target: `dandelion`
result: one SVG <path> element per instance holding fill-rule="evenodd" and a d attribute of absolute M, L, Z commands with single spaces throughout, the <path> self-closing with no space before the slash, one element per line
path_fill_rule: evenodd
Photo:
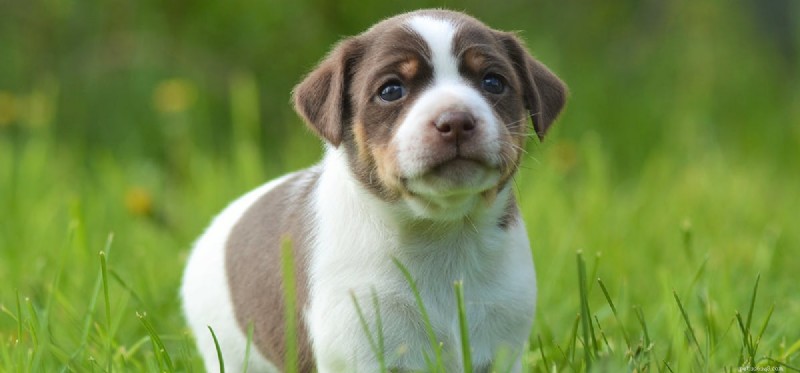
<path fill-rule="evenodd" d="M 4 91 L 0 91 L 0 127 L 8 126 L 16 120 L 18 115 L 18 104 L 17 100 L 15 96 L 9 92 Z"/>
<path fill-rule="evenodd" d="M 126 209 L 132 214 L 138 216 L 151 216 L 153 212 L 153 199 L 151 193 L 143 187 L 135 186 L 128 189 L 125 194 L 124 201 Z"/>
<path fill-rule="evenodd" d="M 164 81 L 158 84 L 153 93 L 153 104 L 156 111 L 163 113 L 178 113 L 186 111 L 194 102 L 196 97 L 196 90 L 193 84 L 188 80 L 177 78 L 173 78 Z"/>

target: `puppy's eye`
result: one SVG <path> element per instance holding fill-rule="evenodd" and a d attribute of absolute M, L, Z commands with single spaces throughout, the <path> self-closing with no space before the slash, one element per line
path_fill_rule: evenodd
<path fill-rule="evenodd" d="M 482 78 L 481 84 L 482 88 L 486 91 L 493 94 L 502 94 L 505 90 L 505 84 L 502 77 L 498 75 L 493 73 L 489 73 Z"/>
<path fill-rule="evenodd" d="M 404 86 L 399 82 L 395 81 L 390 81 L 382 86 L 379 90 L 378 97 L 382 100 L 386 102 L 390 102 L 395 101 L 401 98 L 406 95 L 406 90 Z"/>

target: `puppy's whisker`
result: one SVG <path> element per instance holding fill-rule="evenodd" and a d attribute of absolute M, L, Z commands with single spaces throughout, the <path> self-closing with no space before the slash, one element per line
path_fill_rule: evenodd
<path fill-rule="evenodd" d="M 494 109 L 502 100 L 503 99 L 499 99 L 497 100 L 492 104 L 491 108 Z"/>
<path fill-rule="evenodd" d="M 504 123 L 505 126 L 509 126 L 521 123 L 521 122 L 525 122 L 529 119 L 526 117 L 518 120 L 506 123 Z"/>
<path fill-rule="evenodd" d="M 527 154 L 528 152 L 526 149 L 521 146 L 509 141 L 503 141 L 500 143 L 501 147 L 509 147 L 523 153 Z"/>
<path fill-rule="evenodd" d="M 513 136 L 523 136 L 527 138 L 535 137 L 539 136 L 535 133 L 529 132 L 526 133 L 513 131 L 509 131 L 509 134 Z"/>

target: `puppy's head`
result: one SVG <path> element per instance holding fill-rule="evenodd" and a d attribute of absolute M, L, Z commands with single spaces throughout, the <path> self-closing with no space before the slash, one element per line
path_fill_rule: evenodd
<path fill-rule="evenodd" d="M 514 34 L 493 30 L 465 14 L 440 10 L 424 10 L 404 14 L 385 20 L 359 35 L 342 41 L 294 90 L 295 107 L 313 130 L 331 145 L 346 154 L 348 164 L 356 179 L 383 200 L 406 206 L 417 216 L 434 219 L 453 219 L 462 217 L 474 209 L 482 199 L 490 202 L 507 183 L 517 169 L 528 133 L 528 118 L 532 119 L 535 132 L 541 139 L 564 105 L 567 88 L 558 78 L 528 53 Z"/>

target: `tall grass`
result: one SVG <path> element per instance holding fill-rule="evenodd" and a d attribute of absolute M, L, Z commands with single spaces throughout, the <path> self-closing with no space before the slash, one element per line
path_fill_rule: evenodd
<path fill-rule="evenodd" d="M 540 297 L 529 349 L 523 357 L 525 371 L 606 371 L 620 369 L 660 371 L 734 371 L 745 366 L 797 368 L 800 345 L 799 303 L 791 275 L 799 238 L 791 223 L 797 203 L 793 189 L 772 181 L 774 174 L 746 163 L 731 164 L 714 155 L 687 166 L 664 155 L 652 157 L 638 180 L 616 182 L 607 170 L 611 165 L 596 137 L 588 136 L 574 141 L 555 138 L 536 149 L 538 161 L 527 160 L 517 180 L 522 210 L 528 222 L 538 269 Z M 16 210 L 7 210 L 3 222 L 2 275 L 8 285 L 2 294 L 0 366 L 17 371 L 129 371 L 134 370 L 169 371 L 202 370 L 178 311 L 177 290 L 179 275 L 189 244 L 215 210 L 251 185 L 219 160 L 198 156 L 188 177 L 205 182 L 173 185 L 163 188 L 145 187 L 139 201 L 126 202 L 131 185 L 150 184 L 154 170 L 131 163 L 131 168 L 101 155 L 90 174 L 76 166 L 79 159 L 70 154 L 46 160 L 40 154 L 58 148 L 49 139 L 34 137 L 21 142 L 1 136 L 0 156 L 3 196 L 13 188 Z M 567 271 L 576 247 L 585 247 L 584 253 L 602 252 L 588 269 L 580 255 L 578 271 Z M 430 356 L 431 371 L 442 370 L 441 356 Z M 441 348 L 434 335 L 430 340 L 434 353 Z M 376 336 L 375 351 L 383 350 Z M 43 172 L 45 163 L 54 172 Z"/>

